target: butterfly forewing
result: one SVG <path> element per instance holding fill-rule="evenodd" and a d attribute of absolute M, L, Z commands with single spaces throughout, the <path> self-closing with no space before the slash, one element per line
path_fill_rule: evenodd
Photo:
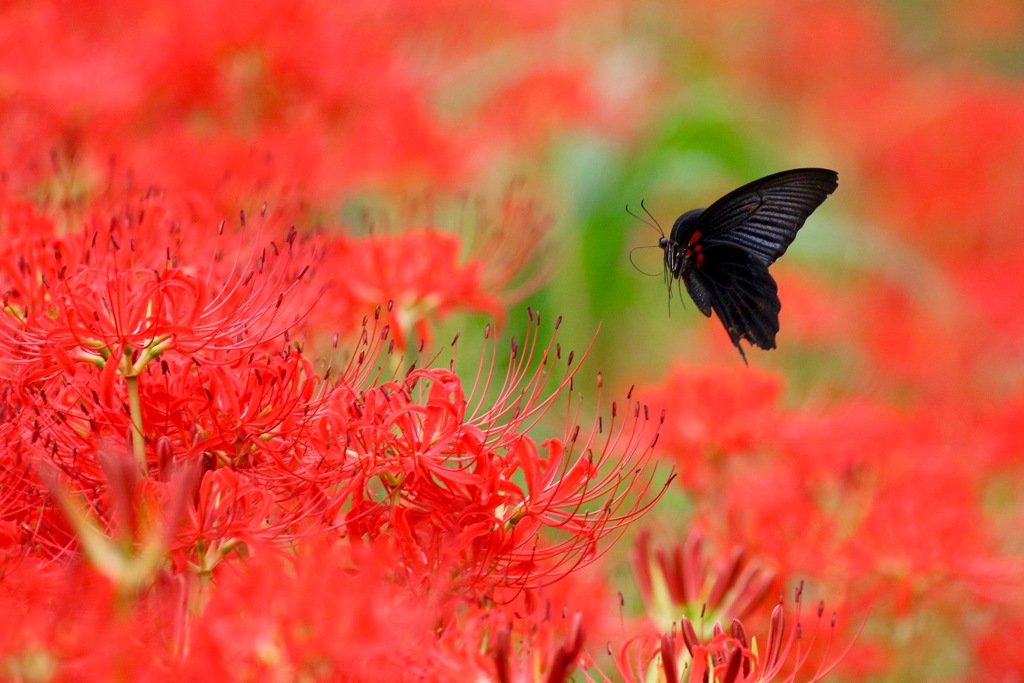
<path fill-rule="evenodd" d="M 707 208 L 692 225 L 691 233 L 679 241 L 694 244 L 729 243 L 746 250 L 768 267 L 785 252 L 808 217 L 837 188 L 838 178 L 836 172 L 826 169 L 806 168 L 780 172 L 749 183 L 726 195 Z"/>

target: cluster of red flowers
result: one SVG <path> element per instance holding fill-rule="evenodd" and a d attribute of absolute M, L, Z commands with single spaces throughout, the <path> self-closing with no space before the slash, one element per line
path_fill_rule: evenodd
<path fill-rule="evenodd" d="M 431 678 L 487 676 L 516 659 L 507 641 L 500 657 L 486 644 L 500 635 L 535 638 L 556 625 L 540 599 L 546 586 L 601 556 L 604 537 L 616 535 L 655 500 L 669 478 L 647 465 L 660 423 L 641 403 L 611 404 L 610 413 L 587 425 L 571 402 L 563 433 L 538 443 L 529 433 L 570 386 L 583 359 L 545 337 L 540 314 L 531 314 L 526 338 L 513 344 L 504 377 L 494 369 L 496 335 L 471 386 L 437 357 L 419 367 L 399 354 L 414 352 L 396 338 L 404 307 L 430 300 L 438 311 L 486 300 L 482 285 L 443 251 L 405 252 L 416 281 L 396 286 L 378 239 L 301 238 L 294 228 L 271 240 L 272 217 L 218 228 L 194 199 L 184 205 L 152 191 L 135 202 L 98 201 L 88 206 L 81 229 L 58 231 L 56 218 L 17 198 L 4 200 L 3 310 L 0 360 L 3 370 L 3 613 L 11 615 L 2 651 L 8 672 L 33 681 L 48 670 L 67 680 L 129 678 L 180 671 L 316 676 L 345 671 L 398 678 L 411 670 Z M 335 341 L 316 358 L 309 356 L 325 319 L 315 310 L 328 298 L 334 311 L 358 309 L 369 296 L 352 286 L 349 273 L 379 293 L 395 285 L 404 297 L 355 321 L 338 316 Z M 577 659 L 556 663 L 561 635 L 532 646 L 568 672 Z M 384 632 L 404 631 L 405 645 L 385 639 Z M 579 625 L 566 636 L 579 652 Z"/>
<path fill-rule="evenodd" d="M 657 500 L 671 481 L 670 471 L 649 463 L 663 417 L 631 397 L 602 407 L 600 378 L 585 409 L 572 392 L 584 353 L 565 351 L 555 335 L 561 321 L 530 311 L 524 338 L 486 328 L 462 341 L 434 343 L 436 324 L 455 311 L 478 311 L 504 324 L 507 304 L 536 287 L 543 268 L 535 256 L 550 221 L 520 189 L 468 206 L 473 228 L 447 232 L 423 206 L 397 219 L 399 229 L 364 220 L 370 234 L 342 230 L 328 217 L 339 203 L 373 190 L 401 198 L 424 187 L 441 197 L 513 148 L 537 144 L 568 120 L 613 127 L 625 121 L 590 83 L 592 74 L 568 53 L 561 60 L 520 46 L 550 42 L 565 18 L 547 3 L 451 4 L 459 25 L 414 4 L 312 2 L 263 4 L 240 14 L 232 3 L 26 4 L 4 10 L 2 126 L 0 380 L 2 387 L 0 478 L 0 672 L 14 680 L 564 680 L 586 660 L 585 633 L 600 630 L 602 585 L 580 573 Z M 497 81 L 478 62 L 513 47 Z"/>
<path fill-rule="evenodd" d="M 0 126 L 5 131 L 0 160 L 7 176 L 27 184 L 57 180 L 54 192 L 74 192 L 130 174 L 169 189 L 201 190 L 223 199 L 222 209 L 235 212 L 239 198 L 270 193 L 280 202 L 317 203 L 348 197 L 368 188 L 401 187 L 460 189 L 508 150 L 538 145 L 568 123 L 586 123 L 597 128 L 618 127 L 629 119 L 601 90 L 584 54 L 558 41 L 567 19 L 579 14 L 570 3 L 496 1 L 484 7 L 461 0 L 423 7 L 410 2 L 267 2 L 240 12 L 234 2 L 135 3 L 107 0 L 100 3 L 19 3 L 5 8 L 0 34 L 0 73 L 4 81 Z"/>

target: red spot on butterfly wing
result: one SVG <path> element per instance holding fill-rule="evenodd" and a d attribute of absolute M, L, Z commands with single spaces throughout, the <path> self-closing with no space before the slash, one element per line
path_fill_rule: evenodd
<path fill-rule="evenodd" d="M 698 244 L 693 244 L 693 238 L 691 238 L 688 248 L 686 248 L 683 255 L 685 259 L 689 260 L 695 257 L 695 266 L 700 267 L 704 259 L 704 255 L 702 252 L 702 245 Z M 694 234 L 699 236 L 699 232 Z"/>

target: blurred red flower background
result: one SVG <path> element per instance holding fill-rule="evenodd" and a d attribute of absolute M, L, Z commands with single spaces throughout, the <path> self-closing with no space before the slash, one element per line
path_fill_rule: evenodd
<path fill-rule="evenodd" d="M 1024 660 L 1015 644 L 1024 604 L 1024 315 L 1024 233 L 1014 227 L 1024 204 L 1024 11 L 1009 0 L 902 2 L 844 0 L 434 3 L 301 0 L 297 2 L 21 2 L 0 9 L 0 433 L 0 675 L 11 681 L 158 680 L 717 681 L 1024 681 Z M 658 240 L 621 208 L 643 200 L 662 224 L 757 176 L 800 165 L 836 168 L 841 185 L 774 269 L 783 305 L 778 351 L 753 351 L 745 368 L 719 324 L 666 302 L 663 285 L 630 267 L 629 250 Z M 640 269 L 658 271 L 660 251 L 635 252 Z"/>

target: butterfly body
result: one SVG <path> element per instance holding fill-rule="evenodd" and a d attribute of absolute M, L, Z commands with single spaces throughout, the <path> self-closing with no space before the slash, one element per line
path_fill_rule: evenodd
<path fill-rule="evenodd" d="M 706 316 L 716 313 L 745 362 L 745 354 L 739 342 L 743 339 L 763 349 L 775 348 L 781 307 L 775 282 L 768 269 L 786 250 L 808 217 L 838 186 L 838 175 L 827 169 L 806 168 L 780 172 L 749 183 L 726 195 L 706 208 L 687 211 L 676 220 L 668 237 L 662 237 L 658 242 L 664 253 L 664 269 L 670 293 L 674 280 L 681 280 L 697 307 Z"/>

